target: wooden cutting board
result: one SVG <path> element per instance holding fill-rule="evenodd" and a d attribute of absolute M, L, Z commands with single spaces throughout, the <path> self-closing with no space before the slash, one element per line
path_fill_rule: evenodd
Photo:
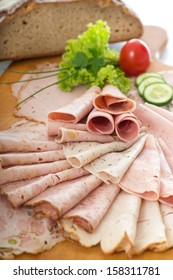
<path fill-rule="evenodd" d="M 86 248 L 78 244 L 71 241 L 64 241 L 55 246 L 50 250 L 36 255 L 28 254 L 23 254 L 16 257 L 16 259 L 21 260 L 31 259 L 38 260 L 105 260 L 126 260 L 127 258 L 124 253 L 115 253 L 111 255 L 106 255 L 101 252 L 99 245 L 91 248 Z M 164 48 L 167 42 L 167 34 L 161 27 L 146 26 L 144 32 L 142 39 L 147 43 L 151 51 L 153 60 L 148 70 L 150 71 L 173 70 L 173 66 L 165 65 L 158 60 L 159 55 Z M 13 113 L 16 102 L 16 99 L 12 96 L 11 87 L 10 85 L 0 85 L 0 130 L 4 130 L 9 128 L 11 124 L 19 120 L 19 118 L 13 116 Z M 59 62 L 61 57 L 53 57 L 51 58 L 33 59 L 29 60 L 21 61 L 16 62 L 11 65 L 11 68 L 20 71 L 30 71 L 34 69 L 35 65 L 46 61 L 53 62 Z M 135 256 L 131 259 L 138 260 L 151 260 L 155 259 L 162 260 L 173 260 L 173 249 L 171 249 L 162 253 L 155 253 L 147 251 L 137 256 Z M 22 75 L 11 73 L 7 71 L 0 78 L 0 82 L 7 81 L 14 81 L 19 79 Z"/>

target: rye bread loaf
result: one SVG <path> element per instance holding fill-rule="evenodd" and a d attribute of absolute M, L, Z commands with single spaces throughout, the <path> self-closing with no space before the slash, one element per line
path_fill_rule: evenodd
<path fill-rule="evenodd" d="M 61 54 L 64 50 L 67 40 L 75 37 L 86 30 L 86 25 L 90 22 L 94 23 L 99 19 L 106 20 L 111 29 L 110 43 L 128 40 L 132 38 L 136 38 L 141 36 L 143 32 L 143 27 L 141 22 L 135 14 L 120 1 L 114 0 L 58 0 L 14 0 L 10 1 L 6 0 L 2 0 L 0 4 L 0 60 L 13 59 L 13 60 L 27 58 L 55 55 Z"/>

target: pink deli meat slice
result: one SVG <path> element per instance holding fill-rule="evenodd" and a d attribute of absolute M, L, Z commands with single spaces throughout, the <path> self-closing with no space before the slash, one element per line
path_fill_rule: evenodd
<path fill-rule="evenodd" d="M 113 136 L 100 134 L 94 134 L 87 131 L 83 131 L 71 129 L 70 129 L 62 127 L 60 129 L 59 127 L 57 138 L 56 136 L 55 141 L 58 143 L 77 142 L 92 142 L 107 143 L 114 142 L 115 140 Z"/>
<path fill-rule="evenodd" d="M 67 128 L 81 130 L 83 131 L 87 130 L 86 125 L 87 124 L 81 123 L 73 123 L 59 122 L 51 120 L 47 120 L 47 131 L 49 136 L 56 136 L 58 133 L 58 129 L 61 127 Z"/>
<path fill-rule="evenodd" d="M 153 134 L 156 138 L 162 138 L 166 144 L 169 148 L 172 154 L 173 152 L 172 137 L 171 137 L 173 134 L 173 123 L 164 117 L 152 110 L 146 106 L 142 104 L 138 105 L 134 113 L 145 127 L 147 128 L 149 132 Z"/>
<path fill-rule="evenodd" d="M 0 154 L 0 162 L 3 168 L 4 167 L 18 165 L 24 165 L 38 163 L 47 162 L 51 162 L 60 160 L 65 159 L 65 157 L 63 151 L 64 150 L 56 150 L 52 151 L 47 151 L 31 153 L 10 153 Z"/>
<path fill-rule="evenodd" d="M 170 150 L 166 144 L 163 140 L 164 139 L 158 138 L 158 142 L 160 146 L 161 147 L 163 152 L 164 152 L 164 155 L 168 163 L 170 168 L 171 168 L 172 174 L 173 172 L 173 158 L 172 154 Z"/>
<path fill-rule="evenodd" d="M 29 165 L 25 165 L 15 166 L 4 169 L 0 169 L 0 185 L 11 182 L 22 180 L 31 179 L 40 176 L 45 175 L 50 173 L 54 173 L 70 168 L 71 166 L 68 162 L 67 160 L 62 160 L 60 161 L 59 161 L 48 163 L 35 164 Z"/>
<path fill-rule="evenodd" d="M 132 193 L 138 195 L 143 198 L 149 200 L 157 200 L 159 199 L 160 187 L 160 160 L 155 140 L 153 136 L 152 135 L 148 135 L 143 149 L 136 159 L 135 159 L 122 179 L 119 184 L 120 187 L 124 190 L 130 193 Z"/>
<path fill-rule="evenodd" d="M 75 224 L 84 229 L 85 231 L 89 232 L 93 232 L 100 222 L 106 213 L 115 198 L 118 194 L 120 189 L 117 185 L 113 184 L 105 184 L 103 183 L 93 191 L 85 198 L 78 204 L 63 216 L 63 218 L 72 219 L 74 224 Z"/>
<path fill-rule="evenodd" d="M 160 203 L 160 209 L 164 225 L 165 225 L 165 229 L 167 241 L 167 247 L 166 249 L 172 248 L 173 246 L 173 207 L 166 205 L 162 203 Z"/>
<path fill-rule="evenodd" d="M 69 168 L 71 169 L 64 170 L 53 174 L 49 174 L 44 176 L 39 177 L 29 180 L 24 180 L 5 184 L 1 187 L 0 191 L 2 194 L 7 196 L 8 200 L 13 206 L 14 207 L 18 207 L 47 189 L 49 187 L 56 185 L 61 182 L 67 181 L 81 177 L 89 174 L 88 172 L 81 168 L 78 169 L 74 168 Z"/>
<path fill-rule="evenodd" d="M 92 175 L 88 175 L 86 176 L 81 177 L 83 178 L 76 179 L 58 184 L 46 190 L 25 204 L 27 206 L 34 206 L 39 205 L 36 207 L 36 211 L 41 212 L 50 217 L 54 219 L 58 218 L 64 214 L 77 204 L 93 190 L 101 184 L 102 182 L 101 180 Z"/>
<path fill-rule="evenodd" d="M 114 120 L 112 115 L 106 112 L 99 111 L 94 109 L 88 116 L 86 124 L 87 128 L 88 131 L 92 133 L 101 134 L 109 134 L 113 133 L 114 129 Z"/>
<path fill-rule="evenodd" d="M 96 95 L 100 93 L 100 88 L 96 86 L 94 86 L 92 87 L 79 97 L 75 99 L 70 103 L 64 107 L 62 107 L 57 110 L 55 110 L 51 112 L 49 112 L 48 117 L 49 120 L 60 121 L 68 123 L 77 123 L 87 115 L 93 108 L 93 99 Z"/>
<path fill-rule="evenodd" d="M 57 243 L 63 240 L 59 226 L 52 220 L 44 217 L 37 219 L 34 212 L 30 208 L 29 210 L 24 208 L 13 209 L 4 196 L 0 196 L 0 251 L 0 258 L 5 259 L 10 259 L 17 255 L 24 253 L 29 253 L 36 254 L 46 250 L 50 249 Z"/>
<path fill-rule="evenodd" d="M 144 103 L 144 105 L 154 111 L 162 116 L 168 120 L 172 122 L 173 122 L 173 112 L 168 111 L 167 109 L 156 106 L 152 104 L 146 103 Z"/>
<path fill-rule="evenodd" d="M 136 105 L 135 101 L 132 100 L 126 97 L 117 87 L 110 85 L 106 85 L 101 92 L 101 94 L 95 96 L 95 97 L 93 101 L 94 107 L 98 110 L 99 110 L 111 113 L 111 114 L 118 115 L 122 113 L 124 113 L 132 111 L 135 109 Z"/>
<path fill-rule="evenodd" d="M 160 170 L 160 194 L 159 201 L 170 206 L 173 206 L 173 174 L 167 162 L 163 152 L 158 143 L 157 145 L 158 151 L 160 158 L 161 165 Z"/>
<path fill-rule="evenodd" d="M 126 141 L 131 141 L 137 139 L 139 135 L 140 131 L 141 125 L 139 121 L 135 115 L 133 113 L 129 112 L 130 113 L 125 113 L 115 116 L 114 120 L 115 124 L 115 130 L 116 134 L 121 140 Z"/>

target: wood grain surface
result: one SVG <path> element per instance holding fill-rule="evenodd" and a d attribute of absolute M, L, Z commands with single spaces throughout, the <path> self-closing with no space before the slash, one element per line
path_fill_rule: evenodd
<path fill-rule="evenodd" d="M 103 254 L 98 245 L 94 247 L 90 248 L 86 248 L 74 242 L 70 241 L 63 241 L 55 246 L 50 250 L 36 255 L 28 254 L 23 254 L 16 257 L 16 259 L 20 260 L 24 260 L 28 259 L 33 260 L 126 260 L 127 258 L 124 253 L 115 253 L 111 255 L 107 255 Z M 0 84 L 0 130 L 4 130 L 9 128 L 13 123 L 20 119 L 12 115 L 15 107 L 16 101 L 15 97 L 12 96 L 11 87 L 10 85 L 4 85 Z M 49 58 L 27 60 L 23 61 L 14 62 L 10 68 L 20 71 L 30 71 L 34 69 L 35 65 L 46 61 L 53 62 L 59 62 L 60 58 L 49 57 Z M 173 248 L 162 253 L 156 253 L 148 251 L 134 257 L 131 259 L 138 260 L 173 260 Z M 164 65 L 159 61 L 155 55 L 154 56 L 149 71 L 156 71 L 173 69 L 171 66 Z M 13 73 L 6 71 L 0 78 L 0 82 L 7 81 L 14 81 L 20 79 L 21 75 Z M 145 33 L 144 41 L 147 41 L 149 37 L 152 41 L 152 36 L 149 29 L 147 27 L 147 34 L 150 34 L 148 38 Z M 156 48 L 154 52 L 156 52 Z"/>

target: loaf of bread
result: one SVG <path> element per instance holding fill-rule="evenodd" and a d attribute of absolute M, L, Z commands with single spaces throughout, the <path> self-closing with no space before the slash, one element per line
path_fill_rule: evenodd
<path fill-rule="evenodd" d="M 56 55 L 62 54 L 68 40 L 75 37 L 86 30 L 86 25 L 90 22 L 94 23 L 99 19 L 106 21 L 110 27 L 111 30 L 110 43 L 118 42 L 140 37 L 143 32 L 143 27 L 140 20 L 122 1 L 114 0 L 31 0 L 1 0 L 0 5 L 0 60 L 12 59 L 13 60 L 27 58 Z"/>

